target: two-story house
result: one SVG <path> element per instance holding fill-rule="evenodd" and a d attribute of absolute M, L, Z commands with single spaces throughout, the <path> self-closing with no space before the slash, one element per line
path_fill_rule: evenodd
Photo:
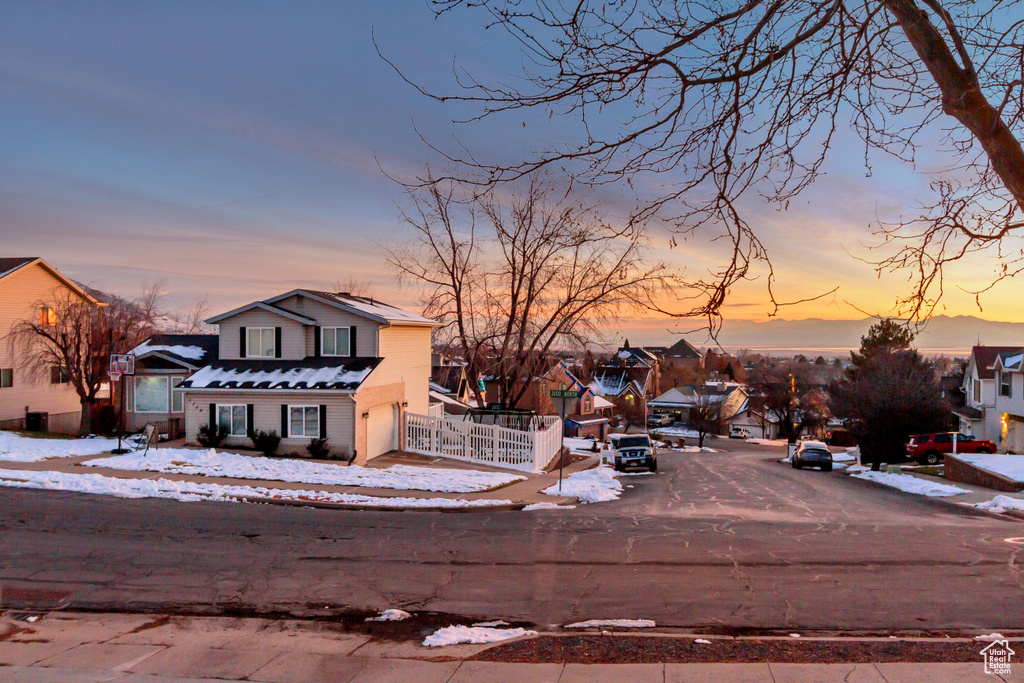
<path fill-rule="evenodd" d="M 1017 347 L 993 346 L 974 346 L 965 369 L 962 387 L 965 399 L 964 407 L 955 411 L 960 421 L 959 432 L 980 439 L 986 439 L 998 443 L 1001 437 L 1002 423 L 1001 413 L 996 410 L 996 401 L 997 391 L 994 366 L 999 354 L 1014 352 Z"/>
<path fill-rule="evenodd" d="M 995 392 L 995 404 L 994 411 L 998 414 L 1000 422 L 999 438 L 995 439 L 999 452 L 1020 454 L 1024 452 L 1024 348 L 998 353 L 993 364 Z"/>
<path fill-rule="evenodd" d="M 58 367 L 41 375 L 31 371 L 28 363 L 12 348 L 10 334 L 18 323 L 25 320 L 38 320 L 43 324 L 55 324 L 57 301 L 74 296 L 94 305 L 102 305 L 83 288 L 38 257 L 0 258 L 0 428 L 25 429 L 27 414 L 32 413 L 47 413 L 49 432 L 74 433 L 78 431 L 81 419 L 81 403 L 78 394 Z"/>
<path fill-rule="evenodd" d="M 200 426 L 212 423 L 228 427 L 226 446 L 247 445 L 249 430 L 275 431 L 282 436 L 281 453 L 301 453 L 313 438 L 327 438 L 330 449 L 360 463 L 401 447 L 401 428 L 405 412 L 427 415 L 431 367 L 431 332 L 439 323 L 367 297 L 305 289 L 298 289 L 265 300 L 255 302 L 206 320 L 218 326 L 218 358 L 177 385 L 184 390 L 186 440 L 195 443 Z"/>

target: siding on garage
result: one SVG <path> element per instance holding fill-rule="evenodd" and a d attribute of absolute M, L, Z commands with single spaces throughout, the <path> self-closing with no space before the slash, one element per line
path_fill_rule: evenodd
<path fill-rule="evenodd" d="M 372 459 L 395 449 L 399 448 L 400 414 L 400 404 L 393 403 L 376 407 L 370 410 L 367 420 L 367 459 Z"/>
<path fill-rule="evenodd" d="M 282 328 L 282 339 L 281 360 L 300 360 L 306 357 L 305 348 L 306 326 L 292 319 L 261 309 L 252 309 L 233 316 L 219 323 L 219 358 L 223 360 L 240 359 L 240 327 Z"/>
<path fill-rule="evenodd" d="M 282 405 L 325 405 L 327 409 L 327 428 L 328 444 L 332 453 L 350 456 L 355 446 L 355 403 L 351 395 L 343 394 L 304 392 L 190 392 L 186 390 L 185 408 L 187 442 L 191 445 L 197 445 L 198 428 L 209 421 L 209 404 L 253 404 L 253 428 L 282 433 Z M 279 453 L 306 455 L 305 447 L 310 442 L 310 437 L 282 438 Z M 252 442 L 248 438 L 230 437 L 221 445 L 226 448 L 237 447 L 252 447 Z"/>
<path fill-rule="evenodd" d="M 0 279 L 0 368 L 13 368 L 13 387 L 0 388 L 0 426 L 11 428 L 22 428 L 26 410 L 49 412 L 50 432 L 76 432 L 79 426 L 81 411 L 80 399 L 71 384 L 51 384 L 49 372 L 40 377 L 31 376 L 26 367 L 12 356 L 6 337 L 17 323 L 26 319 L 39 319 L 39 300 L 52 300 L 57 293 L 67 291 L 67 286 L 38 262 L 23 267 Z"/>
<path fill-rule="evenodd" d="M 431 328 L 394 325 L 379 329 L 380 356 L 384 359 L 363 383 L 362 387 L 385 386 L 397 383 L 404 383 L 408 412 L 424 415 L 428 413 L 429 397 L 429 385 L 431 373 Z"/>

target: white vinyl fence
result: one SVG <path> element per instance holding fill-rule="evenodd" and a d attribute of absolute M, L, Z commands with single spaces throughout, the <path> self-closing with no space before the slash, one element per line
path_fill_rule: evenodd
<path fill-rule="evenodd" d="M 407 413 L 405 418 L 406 450 L 411 452 L 457 459 L 500 467 L 526 471 L 541 471 L 558 455 L 562 445 L 562 423 L 557 417 L 541 416 L 533 418 L 528 429 L 521 430 L 463 420 Z"/>
<path fill-rule="evenodd" d="M 444 404 L 439 402 L 432 402 L 428 404 L 428 416 L 433 417 L 444 418 L 445 416 Z"/>

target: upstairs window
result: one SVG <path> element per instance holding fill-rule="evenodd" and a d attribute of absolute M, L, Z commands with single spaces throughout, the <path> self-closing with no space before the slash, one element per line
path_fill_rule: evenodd
<path fill-rule="evenodd" d="M 40 324 L 44 326 L 52 326 L 56 324 L 56 311 L 52 307 L 46 306 L 42 306 L 40 310 Z"/>
<path fill-rule="evenodd" d="M 1006 372 L 998 372 L 999 390 L 1000 396 L 1009 398 L 1012 397 L 1011 374 Z"/>
<path fill-rule="evenodd" d="M 275 328 L 254 328 L 246 328 L 247 338 L 247 357 L 262 357 L 275 358 Z"/>
<path fill-rule="evenodd" d="M 59 366 L 55 365 L 50 367 L 50 380 L 51 384 L 64 384 L 69 382 L 69 376 L 64 366 Z"/>
<path fill-rule="evenodd" d="M 4 368 L 0 370 L 0 388 L 9 388 L 13 386 L 13 368 Z"/>
<path fill-rule="evenodd" d="M 351 356 L 350 343 L 350 327 L 323 327 L 321 330 L 321 355 L 326 356 L 340 356 L 347 357 Z"/>
<path fill-rule="evenodd" d="M 980 380 L 976 379 L 973 382 L 973 394 L 975 403 L 980 403 L 982 399 L 981 398 L 981 385 Z"/>

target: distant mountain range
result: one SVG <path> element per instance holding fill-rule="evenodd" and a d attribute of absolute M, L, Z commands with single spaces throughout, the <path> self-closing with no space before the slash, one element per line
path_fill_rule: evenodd
<path fill-rule="evenodd" d="M 726 320 L 718 338 L 719 345 L 731 351 L 746 348 L 758 352 L 831 354 L 835 355 L 859 348 L 861 338 L 876 320 L 871 317 L 858 320 L 829 320 L 817 319 L 789 320 L 775 319 L 765 322 Z M 916 349 L 932 354 L 966 355 L 971 347 L 978 344 L 1010 346 L 1019 345 L 1024 349 L 1024 323 L 996 322 L 970 316 L 949 316 L 942 315 L 931 318 L 915 339 Z M 707 343 L 694 335 L 687 335 L 688 340 L 696 346 Z"/>

